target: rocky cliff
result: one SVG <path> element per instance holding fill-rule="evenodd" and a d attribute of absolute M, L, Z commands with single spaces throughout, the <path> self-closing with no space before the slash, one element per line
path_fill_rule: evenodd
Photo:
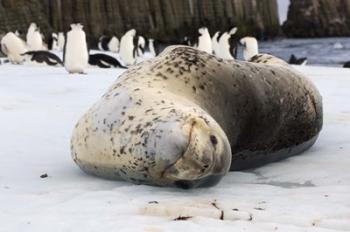
<path fill-rule="evenodd" d="M 254 35 L 258 37 L 274 37 L 280 33 L 276 0 L 88 0 L 0 0 L 0 31 L 14 30 L 19 28 L 25 31 L 30 22 L 35 21 L 45 32 L 54 31 L 66 31 L 72 22 L 81 22 L 90 38 L 94 40 L 104 33 L 109 34 L 114 33 L 119 36 L 128 29 L 135 28 L 143 35 L 157 38 L 165 42 L 172 42 L 181 38 L 190 31 L 194 31 L 200 26 L 206 25 L 212 33 L 217 30 L 225 30 L 234 25 L 238 26 L 241 35 Z"/>
<path fill-rule="evenodd" d="M 313 37 L 336 36 L 350 36 L 350 0 L 291 0 L 291 4 L 288 13 L 288 18 L 283 27 L 284 33 L 289 37 Z"/>

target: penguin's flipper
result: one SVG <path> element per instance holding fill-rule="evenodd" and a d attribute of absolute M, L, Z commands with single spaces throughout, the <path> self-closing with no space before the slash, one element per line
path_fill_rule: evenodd
<path fill-rule="evenodd" d="M 102 61 L 104 60 L 99 60 L 97 63 L 98 67 L 103 68 L 111 68 L 111 65 L 109 63 Z"/>

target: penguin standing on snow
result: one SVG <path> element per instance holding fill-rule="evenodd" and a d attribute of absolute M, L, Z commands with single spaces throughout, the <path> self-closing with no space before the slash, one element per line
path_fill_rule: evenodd
<path fill-rule="evenodd" d="M 52 66 L 62 66 L 63 64 L 63 63 L 60 58 L 56 55 L 48 51 L 29 51 L 23 54 L 22 54 L 25 58 L 28 61 L 36 63 L 44 64 Z"/>
<path fill-rule="evenodd" d="M 139 57 L 143 56 L 145 49 L 146 42 L 144 37 L 142 36 L 137 36 L 139 35 L 135 36 L 133 40 L 134 46 L 134 51 L 135 57 Z"/>
<path fill-rule="evenodd" d="M 212 42 L 208 29 L 205 27 L 203 27 L 198 30 L 199 34 L 198 40 L 198 44 L 197 48 L 202 51 L 204 51 L 210 54 L 212 54 Z"/>
<path fill-rule="evenodd" d="M 109 51 L 114 52 L 112 53 L 117 53 L 119 50 L 119 40 L 116 36 L 112 36 L 108 44 L 108 47 Z"/>
<path fill-rule="evenodd" d="M 148 40 L 148 46 L 149 50 L 153 57 L 154 55 L 154 57 L 157 56 L 159 53 L 159 47 L 155 45 L 156 41 L 154 39 L 150 38 Z"/>
<path fill-rule="evenodd" d="M 101 53 L 97 53 L 95 54 L 90 54 L 89 57 L 89 64 L 93 66 L 97 66 L 101 68 L 113 68 L 111 67 L 120 68 L 126 68 L 125 66 L 121 65 L 119 61 L 113 57 L 106 54 Z"/>
<path fill-rule="evenodd" d="M 223 59 L 227 59 L 230 60 L 234 59 L 234 55 L 235 56 L 233 53 L 234 49 L 232 46 L 231 42 L 231 38 L 237 31 L 237 27 L 235 27 L 230 30 L 231 31 L 225 32 L 219 37 L 218 45 L 219 49 L 217 56 Z"/>
<path fill-rule="evenodd" d="M 220 52 L 219 40 L 221 36 L 222 34 L 224 34 L 219 31 L 217 31 L 212 38 L 212 43 L 213 53 L 217 56 L 219 56 Z"/>
<path fill-rule="evenodd" d="M 99 39 L 98 46 L 99 50 L 104 51 L 110 51 L 116 53 L 118 52 L 119 48 L 119 41 L 117 37 L 115 36 L 110 37 L 102 35 Z"/>
<path fill-rule="evenodd" d="M 40 30 L 36 25 L 35 23 L 31 23 L 28 29 L 27 36 L 26 36 L 28 48 L 30 51 L 41 50 L 43 49 L 43 41 L 42 36 L 40 32 Z"/>
<path fill-rule="evenodd" d="M 71 24 L 71 30 L 67 34 L 63 57 L 64 57 L 64 65 L 66 69 L 70 74 L 75 73 L 83 74 L 88 65 L 89 56 L 88 51 L 85 32 L 83 30 L 83 26 L 80 24 Z"/>
<path fill-rule="evenodd" d="M 12 32 L 8 32 L 1 40 L 1 52 L 6 55 L 11 63 L 16 64 L 22 64 L 24 60 L 24 59 L 21 54 L 25 53 L 28 50 L 25 42 L 17 36 Z"/>
<path fill-rule="evenodd" d="M 131 29 L 124 34 L 120 41 L 120 51 L 119 53 L 121 58 L 125 65 L 131 65 L 135 63 L 136 62 L 136 58 L 134 50 L 135 50 L 134 41 L 133 43 L 134 38 L 136 35 L 136 31 L 135 29 Z"/>
<path fill-rule="evenodd" d="M 58 47 L 60 51 L 63 51 L 64 49 L 65 41 L 65 37 L 63 32 L 59 32 L 58 35 Z"/>
<path fill-rule="evenodd" d="M 102 51 L 108 51 L 108 49 L 107 45 L 109 41 L 109 37 L 108 37 L 104 35 L 103 35 L 99 38 L 98 45 L 98 49 Z"/>
<path fill-rule="evenodd" d="M 245 37 L 240 40 L 241 46 L 242 44 L 244 48 L 243 51 L 243 56 L 246 61 L 249 61 L 251 58 L 259 53 L 258 48 L 258 42 L 256 38 L 252 37 Z"/>
<path fill-rule="evenodd" d="M 57 50 L 59 49 L 58 42 L 58 35 L 55 33 L 51 33 L 51 34 L 48 39 L 48 49 L 51 50 Z"/>

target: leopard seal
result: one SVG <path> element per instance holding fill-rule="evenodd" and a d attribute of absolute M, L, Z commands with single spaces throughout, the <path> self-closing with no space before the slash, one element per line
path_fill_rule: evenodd
<path fill-rule="evenodd" d="M 130 67 L 109 89 L 106 94 L 83 115 L 76 125 L 71 140 L 71 151 L 73 159 L 83 171 L 104 178 L 126 180 L 135 183 L 162 186 L 174 186 L 185 188 L 213 186 L 230 170 L 239 170 L 258 166 L 298 154 L 313 145 L 322 127 L 322 99 L 316 88 L 307 78 L 283 61 L 270 55 L 258 55 L 252 58 L 252 62 L 232 60 L 223 60 L 207 53 L 187 46 L 170 46 L 157 57 Z"/>

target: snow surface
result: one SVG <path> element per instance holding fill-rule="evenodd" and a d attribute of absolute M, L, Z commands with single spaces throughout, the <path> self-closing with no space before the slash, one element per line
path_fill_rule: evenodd
<path fill-rule="evenodd" d="M 83 173 L 73 162 L 70 155 L 70 138 L 73 127 L 79 118 L 94 102 L 98 100 L 123 71 L 119 69 L 89 69 L 86 75 L 69 75 L 63 68 L 23 66 L 5 64 L 0 67 L 0 231 L 145 231 L 150 232 L 173 231 L 350 231 L 350 70 L 335 68 L 311 67 L 297 67 L 314 81 L 323 96 L 324 106 L 324 127 L 316 144 L 302 155 L 256 169 L 243 172 L 231 172 L 215 187 L 190 190 L 135 185 L 125 182 L 103 180 Z M 173 220 L 181 215 L 183 220 Z M 48 178 L 40 178 L 44 174 L 48 174 Z"/>

